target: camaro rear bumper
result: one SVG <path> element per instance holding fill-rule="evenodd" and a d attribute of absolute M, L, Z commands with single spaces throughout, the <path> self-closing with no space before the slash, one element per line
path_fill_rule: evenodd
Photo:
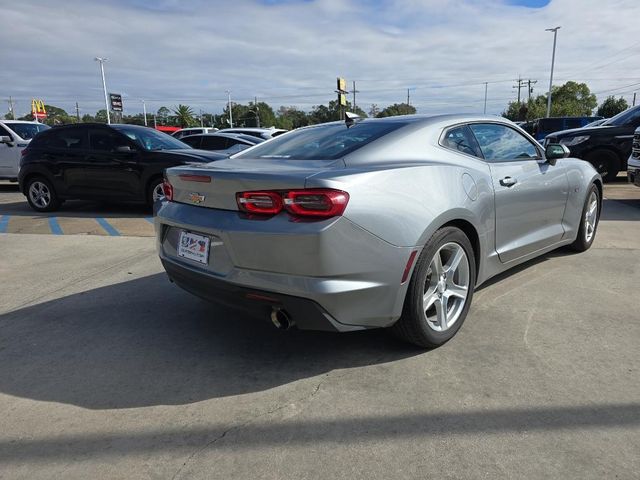
<path fill-rule="evenodd" d="M 204 208 L 170 202 L 162 204 L 155 221 L 159 256 L 170 278 L 180 287 L 203 298 L 245 310 L 250 309 L 268 319 L 273 308 L 285 309 L 300 329 L 346 331 L 389 326 L 400 317 L 408 282 L 400 283 L 407 261 L 414 248 L 392 246 L 341 216 L 322 222 L 298 223 L 292 224 L 286 215 L 260 220 L 245 218 L 237 212 Z M 210 238 L 209 259 L 204 264 L 179 256 L 178 249 L 181 232 L 188 232 Z"/>

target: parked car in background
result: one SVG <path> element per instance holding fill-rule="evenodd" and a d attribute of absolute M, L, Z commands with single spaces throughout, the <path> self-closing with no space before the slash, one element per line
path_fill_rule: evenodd
<path fill-rule="evenodd" d="M 198 134 L 211 133 L 218 131 L 218 128 L 208 127 L 191 127 L 189 128 L 184 128 L 176 131 L 171 135 L 175 138 L 180 139 L 186 136 L 194 135 Z"/>
<path fill-rule="evenodd" d="M 218 130 L 222 133 L 236 133 L 249 135 L 265 139 L 269 139 L 280 135 L 287 132 L 287 130 L 274 128 L 275 127 L 267 128 L 241 127 L 235 128 L 229 128 Z"/>
<path fill-rule="evenodd" d="M 150 205 L 163 197 L 163 173 L 166 168 L 181 165 L 203 163 L 226 158 L 225 155 L 193 149 L 182 142 L 154 129 L 135 125 L 76 124 L 56 127 L 38 134 L 23 152 L 19 175 L 20 189 L 33 209 L 40 212 L 56 210 L 66 199 L 80 199 L 139 202 Z"/>
<path fill-rule="evenodd" d="M 602 117 L 597 116 L 595 117 L 557 117 L 541 118 L 528 122 L 520 127 L 524 129 L 537 140 L 542 142 L 546 136 L 554 132 L 576 128 L 580 128 L 594 121 L 602 119 Z"/>
<path fill-rule="evenodd" d="M 493 117 L 447 115 L 439 116 L 404 116 L 336 122 L 297 129 L 227 159 L 201 166 L 183 166 L 166 170 L 167 196 L 156 216 L 157 243 L 161 260 L 171 280 L 184 289 L 205 298 L 254 311 L 283 329 L 295 324 L 302 329 L 345 331 L 392 326 L 399 336 L 424 348 L 441 345 L 453 337 L 467 316 L 475 287 L 501 272 L 566 244 L 578 251 L 588 250 L 595 238 L 602 198 L 602 179 L 588 162 L 567 158 L 568 148 L 558 144 L 543 147 L 511 122 Z"/>
<path fill-rule="evenodd" d="M 640 187 L 640 127 L 635 132 L 633 142 L 631 155 L 629 157 L 627 164 L 627 174 L 629 182 L 634 184 Z"/>
<path fill-rule="evenodd" d="M 41 123 L 35 122 L 12 120 L 0 120 L 0 179 L 7 179 L 13 181 L 17 181 L 22 150 L 26 147 L 36 134 L 50 128 L 49 126 Z"/>
<path fill-rule="evenodd" d="M 632 152 L 632 145 L 635 131 L 640 125 L 640 105 L 626 110 L 611 118 L 599 126 L 586 129 L 575 129 L 556 132 L 546 137 L 545 144 L 552 143 L 561 143 L 570 149 L 572 157 L 580 158 L 590 162 L 603 177 L 605 181 L 610 181 L 616 178 L 619 171 L 623 171 L 627 165 L 627 161 Z"/>
<path fill-rule="evenodd" d="M 242 134 L 227 133 L 221 132 L 220 133 L 192 135 L 179 139 L 194 148 L 211 151 L 217 151 L 230 155 L 265 141 L 263 138 Z"/>

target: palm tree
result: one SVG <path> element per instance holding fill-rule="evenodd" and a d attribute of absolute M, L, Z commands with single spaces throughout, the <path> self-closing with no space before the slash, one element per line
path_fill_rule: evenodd
<path fill-rule="evenodd" d="M 175 112 L 177 122 L 180 124 L 181 128 L 185 128 L 190 126 L 194 124 L 194 113 L 190 106 L 180 104 L 174 108 L 174 114 Z"/>

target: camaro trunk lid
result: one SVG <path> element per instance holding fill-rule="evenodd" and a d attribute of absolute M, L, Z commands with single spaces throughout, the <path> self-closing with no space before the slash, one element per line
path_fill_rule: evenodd
<path fill-rule="evenodd" d="M 303 189 L 307 178 L 324 171 L 345 168 L 344 160 L 301 160 L 277 158 L 271 159 L 231 158 L 197 166 L 187 166 L 170 168 L 166 172 L 166 176 L 173 189 L 173 201 L 202 207 L 229 210 L 238 210 L 236 193 L 249 191 Z"/>

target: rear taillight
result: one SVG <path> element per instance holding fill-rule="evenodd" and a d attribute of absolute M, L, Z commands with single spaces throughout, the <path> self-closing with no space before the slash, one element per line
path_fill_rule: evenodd
<path fill-rule="evenodd" d="M 28 152 L 27 149 L 23 149 L 21 152 L 21 156 L 25 156 Z"/>
<path fill-rule="evenodd" d="M 165 178 L 163 181 L 163 190 L 165 198 L 168 201 L 173 201 L 173 186 L 169 183 L 168 179 Z"/>
<path fill-rule="evenodd" d="M 280 193 L 272 191 L 255 191 L 251 192 L 241 192 L 236 195 L 237 202 L 239 209 L 247 213 L 266 214 L 273 215 L 279 213 L 282 209 L 283 206 L 282 197 Z"/>
<path fill-rule="evenodd" d="M 298 217 L 327 218 L 342 215 L 347 205 L 349 198 L 349 194 L 343 191 L 331 189 L 304 189 L 302 190 L 280 191 L 259 191 L 241 192 L 236 195 L 238 206 L 241 211 L 249 213 L 275 215 L 285 210 L 292 215 Z"/>

